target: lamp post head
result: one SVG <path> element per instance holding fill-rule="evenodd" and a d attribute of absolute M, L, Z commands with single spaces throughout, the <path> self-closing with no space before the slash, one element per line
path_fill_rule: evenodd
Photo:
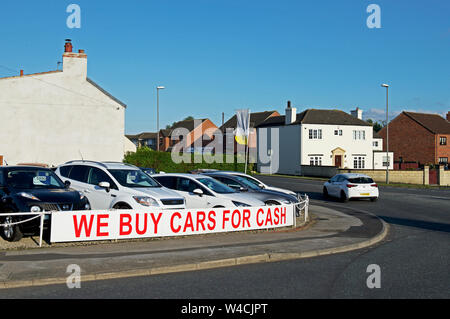
<path fill-rule="evenodd" d="M 165 89 L 165 87 L 163 86 L 157 86 L 158 91 L 160 89 Z"/>
<path fill-rule="evenodd" d="M 387 84 L 381 84 L 382 87 L 386 87 L 386 88 L 390 86 Z"/>

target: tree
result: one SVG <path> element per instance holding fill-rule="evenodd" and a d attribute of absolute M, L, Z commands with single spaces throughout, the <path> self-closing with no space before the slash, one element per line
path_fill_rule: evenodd
<path fill-rule="evenodd" d="M 166 129 L 170 129 L 177 123 L 179 122 L 174 122 L 170 125 L 168 125 L 170 124 L 166 125 Z M 190 116 L 188 116 L 181 121 L 191 120 L 194 120 L 194 117 Z"/>
<path fill-rule="evenodd" d="M 372 125 L 375 132 L 379 132 L 385 125 L 385 121 L 382 121 L 381 123 L 377 121 L 375 122 L 371 119 L 367 119 L 366 122 Z"/>

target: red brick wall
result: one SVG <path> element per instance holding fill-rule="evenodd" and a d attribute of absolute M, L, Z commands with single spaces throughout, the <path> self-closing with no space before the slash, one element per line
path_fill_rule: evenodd
<path fill-rule="evenodd" d="M 436 137 L 436 144 L 437 152 L 436 159 L 436 163 L 438 162 L 440 157 L 447 157 L 450 161 L 450 134 L 437 134 Z M 447 145 L 440 145 L 440 137 L 447 137 Z"/>
<path fill-rule="evenodd" d="M 405 162 L 418 162 L 422 164 L 427 164 L 436 163 L 436 139 L 434 134 L 403 113 L 402 113 L 389 123 L 389 151 L 394 152 L 394 160 L 398 162 L 401 156 Z M 379 132 L 383 139 L 383 150 L 386 150 L 386 127 Z"/>

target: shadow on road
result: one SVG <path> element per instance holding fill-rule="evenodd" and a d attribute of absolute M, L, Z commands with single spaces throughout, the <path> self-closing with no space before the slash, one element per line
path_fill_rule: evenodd
<path fill-rule="evenodd" d="M 391 217 L 385 216 L 378 216 L 381 218 L 386 222 L 390 224 L 400 225 L 403 226 L 419 228 L 429 230 L 450 233 L 450 224 L 439 223 L 417 220 L 398 218 Z"/>

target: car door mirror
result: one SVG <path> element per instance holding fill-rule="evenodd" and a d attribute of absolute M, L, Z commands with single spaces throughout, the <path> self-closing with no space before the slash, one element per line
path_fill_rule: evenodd
<path fill-rule="evenodd" d="M 71 182 L 67 180 L 64 182 L 65 188 L 69 188 L 71 186 Z"/>
<path fill-rule="evenodd" d="M 202 190 L 200 189 L 196 189 L 192 192 L 196 195 L 201 196 L 204 194 Z"/>
<path fill-rule="evenodd" d="M 108 193 L 110 190 L 110 183 L 108 182 L 100 182 L 98 186 L 105 189 Z"/>

